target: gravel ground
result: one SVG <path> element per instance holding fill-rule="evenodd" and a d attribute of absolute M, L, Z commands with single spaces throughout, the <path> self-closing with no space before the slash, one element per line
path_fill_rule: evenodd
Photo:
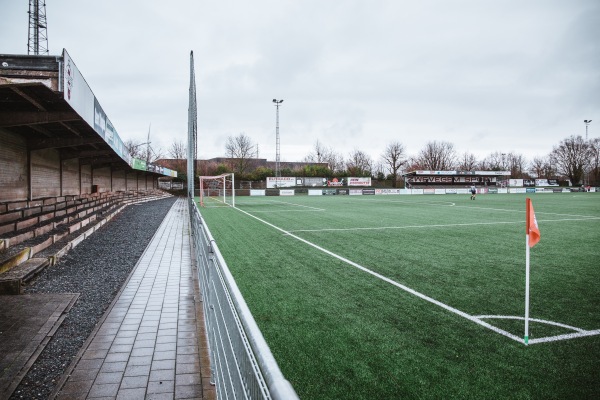
<path fill-rule="evenodd" d="M 46 269 L 25 289 L 25 293 L 80 293 L 80 296 L 53 337 L 14 392 L 10 399 L 47 399 L 55 387 L 60 378 L 80 349 L 122 286 L 176 199 L 176 197 L 164 199 L 129 206 L 91 236 L 69 252 L 57 265 Z"/>

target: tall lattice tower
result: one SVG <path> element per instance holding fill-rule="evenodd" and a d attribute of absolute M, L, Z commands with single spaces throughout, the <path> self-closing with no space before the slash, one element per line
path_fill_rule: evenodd
<path fill-rule="evenodd" d="M 29 27 L 28 50 L 28 54 L 40 55 L 41 54 L 49 54 L 47 32 L 46 5 L 44 0 L 29 0 Z"/>
<path fill-rule="evenodd" d="M 197 115 L 196 92 L 196 88 L 194 68 L 193 50 L 190 53 L 190 76 L 189 97 L 188 120 L 188 142 L 187 155 L 188 159 L 187 162 L 188 196 L 192 198 L 194 197 L 195 166 L 197 157 Z"/>

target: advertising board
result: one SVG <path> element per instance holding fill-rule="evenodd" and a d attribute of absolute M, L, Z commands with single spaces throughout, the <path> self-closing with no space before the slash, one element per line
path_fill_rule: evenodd
<path fill-rule="evenodd" d="M 538 186 L 559 186 L 558 180 L 554 179 L 535 179 L 535 185 Z"/>
<path fill-rule="evenodd" d="M 523 185 L 523 179 L 509 179 L 509 187 L 522 187 Z"/>
<path fill-rule="evenodd" d="M 78 69 L 67 51 L 63 48 L 63 97 L 72 108 L 85 120 L 120 157 L 129 164 L 130 162 L 130 156 L 126 147 L 110 121 L 107 117 L 91 89 Z"/>
<path fill-rule="evenodd" d="M 298 181 L 301 181 L 300 185 L 308 187 L 313 187 L 326 186 L 327 182 L 326 178 L 316 177 L 304 177 L 302 178 L 298 178 Z"/>
<path fill-rule="evenodd" d="M 266 178 L 267 188 L 295 187 L 296 185 L 296 178 L 294 177 L 268 177 Z"/>
<path fill-rule="evenodd" d="M 400 194 L 400 190 L 402 189 L 375 189 L 375 194 L 378 195 L 387 195 Z"/>
<path fill-rule="evenodd" d="M 348 180 L 348 186 L 371 186 L 371 177 L 349 177 Z"/>

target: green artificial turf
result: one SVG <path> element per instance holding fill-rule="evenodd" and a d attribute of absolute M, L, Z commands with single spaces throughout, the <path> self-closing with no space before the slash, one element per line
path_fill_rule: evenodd
<path fill-rule="evenodd" d="M 211 206 L 210 201 L 200 210 L 279 365 L 302 399 L 475 398 L 546 399 L 597 398 L 600 393 L 600 335 L 529 345 L 510 339 L 363 271 L 356 264 L 469 315 L 524 316 L 525 285 L 525 195 L 507 195 L 483 195 L 471 202 L 469 195 L 236 197 L 236 208 Z M 600 330 L 600 195 L 591 193 L 531 195 L 542 239 L 531 251 L 530 317 L 590 330 Z M 530 340 L 574 332 L 566 328 L 531 321 Z M 504 318 L 484 321 L 522 339 L 524 330 L 524 320 Z"/>

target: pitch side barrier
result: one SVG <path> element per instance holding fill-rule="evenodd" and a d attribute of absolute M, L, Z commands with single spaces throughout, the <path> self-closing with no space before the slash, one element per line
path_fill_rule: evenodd
<path fill-rule="evenodd" d="M 203 308 L 208 339 L 211 368 L 211 383 L 216 384 L 217 399 L 259 399 L 292 400 L 299 399 L 292 386 L 283 376 L 267 344 L 241 294 L 210 232 L 193 200 L 189 198 L 190 215 L 193 241 L 203 299 Z"/>
<path fill-rule="evenodd" d="M 283 196 L 306 195 L 312 196 L 331 195 L 416 195 L 470 194 L 469 188 L 418 188 L 400 189 L 378 188 L 355 188 L 351 189 L 341 188 L 324 188 L 314 189 L 309 189 L 255 189 L 243 191 L 237 190 L 235 195 L 250 196 Z M 568 193 L 585 191 L 588 192 L 600 192 L 600 188 L 594 187 L 589 187 L 584 190 L 577 187 L 525 188 L 507 188 L 485 187 L 477 187 L 477 194 L 496 194 L 551 193 Z"/>

